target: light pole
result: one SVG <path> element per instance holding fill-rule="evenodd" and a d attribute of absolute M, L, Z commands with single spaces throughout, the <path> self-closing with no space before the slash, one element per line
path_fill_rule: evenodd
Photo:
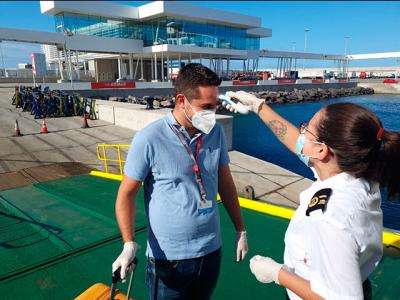
<path fill-rule="evenodd" d="M 2 47 L 2 42 L 0 39 L 0 49 L 2 61 L 2 64 L 4 72 L 4 78 L 6 75 L 5 66 L 4 61 Z"/>
<path fill-rule="evenodd" d="M 162 45 L 161 56 L 161 72 L 162 82 L 162 86 L 164 86 L 164 45 L 167 41 L 163 39 L 159 38 L 159 40 L 162 44 L 160 45 Z"/>
<path fill-rule="evenodd" d="M 70 54 L 70 48 L 68 48 L 68 52 L 67 54 L 66 40 L 64 40 L 63 47 L 64 52 L 64 56 L 65 60 L 68 60 L 69 70 L 69 76 L 71 84 L 71 88 L 73 89 L 72 67 L 72 64 Z M 57 26 L 57 29 L 62 29 L 63 31 L 64 36 L 67 36 L 68 40 L 68 44 L 70 44 L 70 36 L 73 36 L 73 34 L 69 29 L 65 28 L 64 24 Z"/>
<path fill-rule="evenodd" d="M 63 28 L 64 35 L 67 36 L 68 40 L 68 52 L 69 70 L 70 80 L 71 84 L 71 88 L 73 89 L 73 85 L 72 68 L 72 64 L 70 52 L 70 37 L 74 35 L 73 34 L 69 29 Z"/>
<path fill-rule="evenodd" d="M 307 35 L 310 30 L 311 29 L 305 28 L 304 31 L 304 54 L 306 53 L 307 47 Z M 303 59 L 303 71 L 305 68 L 305 59 Z"/>
<path fill-rule="evenodd" d="M 344 54 L 347 55 L 348 44 L 348 40 L 351 38 L 349 36 L 345 36 L 344 39 L 345 41 Z"/>
<path fill-rule="evenodd" d="M 292 52 L 296 51 L 295 50 L 296 43 L 294 40 L 292 43 Z"/>

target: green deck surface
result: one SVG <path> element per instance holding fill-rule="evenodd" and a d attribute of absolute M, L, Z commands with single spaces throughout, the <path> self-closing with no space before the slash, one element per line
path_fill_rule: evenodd
<path fill-rule="evenodd" d="M 122 245 L 114 215 L 114 204 L 119 182 L 99 178 L 87 175 L 82 175 L 0 192 L 0 255 L 1 259 L 0 284 L 0 299 L 72 299 L 97 282 L 110 283 L 112 261 L 120 254 Z M 287 220 L 244 209 L 243 213 L 247 228 L 250 251 L 243 263 L 234 263 L 234 231 L 231 222 L 222 206 L 220 206 L 223 241 L 223 257 L 221 274 L 213 299 L 284 299 L 285 290 L 274 284 L 265 285 L 258 282 L 251 273 L 248 266 L 249 260 L 255 254 L 268 255 L 281 262 L 284 248 L 283 237 L 288 224 Z M 374 299 L 400 299 L 400 265 L 399 252 L 392 249 L 391 255 L 386 255 L 380 265 L 370 278 L 373 286 Z M 138 252 L 139 264 L 135 274 L 133 293 L 135 299 L 148 299 L 144 281 L 145 269 L 145 249 L 147 235 L 143 205 L 143 196 L 140 192 L 137 203 L 138 211 L 136 237 L 141 247 Z M 126 291 L 126 284 L 120 284 L 121 290 Z"/>

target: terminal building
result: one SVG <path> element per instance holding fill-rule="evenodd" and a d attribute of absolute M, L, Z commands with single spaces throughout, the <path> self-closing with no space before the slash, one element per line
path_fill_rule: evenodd
<path fill-rule="evenodd" d="M 199 62 L 211 68 L 222 78 L 230 76 L 233 68 L 249 71 L 256 70 L 260 51 L 260 39 L 272 37 L 272 29 L 261 27 L 261 18 L 194 5 L 183 2 L 167 1 L 156 1 L 136 7 L 104 1 L 40 1 L 41 13 L 54 16 L 56 32 L 64 36 L 65 42 L 60 44 L 46 44 L 42 48 L 50 69 L 57 68 L 67 70 L 69 64 L 73 65 L 72 74 L 79 74 L 79 69 L 94 74 L 96 81 L 134 80 L 139 81 L 170 81 L 176 74 L 180 67 L 191 62 Z M 93 48 L 94 42 L 101 43 Z"/>
<path fill-rule="evenodd" d="M 400 58 L 400 52 L 343 55 L 337 54 L 278 51 L 261 48 L 262 40 L 272 36 L 272 29 L 262 27 L 262 18 L 186 3 L 182 1 L 155 1 L 139 6 L 134 6 L 119 4 L 108 1 L 40 1 L 41 13 L 54 17 L 54 31 L 50 32 L 26 29 L 0 28 L 0 40 L 42 44 L 42 51 L 46 57 L 47 70 L 62 82 L 71 81 L 90 81 L 103 82 L 130 81 L 143 82 L 142 87 L 172 86 L 171 82 L 181 67 L 190 62 L 198 62 L 210 67 L 226 82 L 237 79 L 233 71 L 245 72 L 239 76 L 241 80 L 255 71 L 261 71 L 262 59 L 274 59 L 277 63 L 276 69 L 269 69 L 266 78 L 262 72 L 262 80 L 258 79 L 258 84 L 263 84 L 274 75 L 273 79 L 309 79 L 316 76 L 323 77 L 323 71 L 316 74 L 304 69 L 304 60 L 316 60 L 333 62 L 337 71 L 335 76 L 339 78 L 349 77 L 348 67 L 350 61 L 360 59 L 383 58 Z M 298 69 L 298 59 L 303 63 L 303 70 Z"/>

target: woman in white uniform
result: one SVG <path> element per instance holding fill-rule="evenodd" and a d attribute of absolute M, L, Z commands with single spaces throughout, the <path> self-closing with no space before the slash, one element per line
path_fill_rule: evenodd
<path fill-rule="evenodd" d="M 316 113 L 308 123 L 303 123 L 299 129 L 277 114 L 260 99 L 249 93 L 241 91 L 226 93 L 237 99 L 250 110 L 256 113 L 288 149 L 297 154 L 302 161 L 312 169 L 317 179 L 311 186 L 300 194 L 300 203 L 288 227 L 285 237 L 284 264 L 279 264 L 270 258 L 257 255 L 250 260 L 250 269 L 257 279 L 264 283 L 274 282 L 286 287 L 289 299 L 371 299 L 371 287 L 368 277 L 378 264 L 382 256 L 382 220 L 380 186 L 387 189 L 389 197 L 394 198 L 399 196 L 400 188 L 400 133 L 383 129 L 381 121 L 372 112 L 358 105 L 349 103 L 338 103 L 327 106 Z M 235 111 L 234 107 L 225 105 L 228 110 Z"/>

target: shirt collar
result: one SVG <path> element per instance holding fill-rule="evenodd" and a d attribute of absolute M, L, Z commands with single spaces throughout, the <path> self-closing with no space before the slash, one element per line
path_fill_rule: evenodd
<path fill-rule="evenodd" d="M 167 114 L 166 119 L 168 123 L 174 125 L 179 125 L 180 127 L 179 123 L 178 123 L 173 115 L 173 110 L 170 110 Z"/>
<path fill-rule="evenodd" d="M 340 173 L 335 175 L 324 180 L 318 180 L 312 183 L 312 185 L 307 189 L 300 193 L 300 203 L 307 205 L 308 205 L 309 202 L 312 196 L 316 192 L 324 188 L 331 188 L 333 189 L 339 187 L 343 187 L 347 185 L 347 183 L 348 183 L 355 179 L 355 177 L 346 172 L 342 172 Z"/>
<path fill-rule="evenodd" d="M 172 125 L 177 127 L 179 131 L 183 133 L 186 138 L 191 142 L 198 138 L 199 136 L 203 134 L 202 132 L 198 131 L 194 134 L 192 138 L 190 138 L 189 134 L 184 126 L 180 125 L 175 118 L 173 114 L 173 110 L 170 110 L 167 115 L 166 118 L 167 122 Z"/>
<path fill-rule="evenodd" d="M 321 181 L 321 180 L 315 182 L 316 185 L 325 187 L 332 186 L 341 186 L 345 184 L 347 182 L 349 182 L 355 179 L 355 177 L 346 172 L 342 172 L 326 179 Z"/>

